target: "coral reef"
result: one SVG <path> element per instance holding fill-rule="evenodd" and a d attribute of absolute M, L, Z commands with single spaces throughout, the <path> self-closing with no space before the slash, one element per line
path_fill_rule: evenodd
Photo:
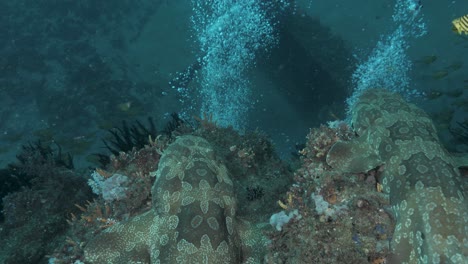
<path fill-rule="evenodd" d="M 461 178 L 458 165 L 439 142 L 436 130 L 430 118 L 420 108 L 406 102 L 402 97 L 382 89 L 371 89 L 363 92 L 352 111 L 352 122 L 359 137 L 347 142 L 342 141 L 334 144 L 326 157 L 329 165 L 342 172 L 366 172 L 378 166 L 384 166 L 379 182 L 383 185 L 383 190 L 390 195 L 390 200 L 397 222 L 392 241 L 393 256 L 390 263 L 466 263 L 468 256 L 467 245 L 468 229 L 468 211 L 465 200 L 466 192 L 466 184 Z"/>
<path fill-rule="evenodd" d="M 298 152 L 301 154 L 300 167 L 295 171 L 294 183 L 286 194 L 284 201 L 278 201 L 279 206 L 289 215 L 299 212 L 297 217 L 292 218 L 286 223 L 282 223 L 282 231 L 269 231 L 269 237 L 271 241 L 265 260 L 267 263 L 383 263 L 389 252 L 389 238 L 394 227 L 392 219 L 384 209 L 388 204 L 388 199 L 377 189 L 375 176 L 379 173 L 375 171 L 353 174 L 336 171 L 325 162 L 326 154 L 333 145 L 341 140 L 348 140 L 355 137 L 353 132 L 344 122 L 337 125 L 330 127 L 323 126 L 311 129 L 304 148 Z"/>
<path fill-rule="evenodd" d="M 291 181 L 292 175 L 287 165 L 277 157 L 270 141 L 262 133 L 252 132 L 242 135 L 231 128 L 221 128 L 206 114 L 203 119 L 197 118 L 198 126 L 179 120 L 166 129 L 171 132 L 159 135 L 154 139 L 150 138 L 145 146 L 139 149 L 135 147 L 126 152 L 121 151 L 116 155 L 111 155 L 107 166 L 94 169 L 88 182 L 98 196 L 92 201 L 83 201 L 74 205 L 80 212 L 71 214 L 67 221 L 70 227 L 60 246 L 56 247 L 55 251 L 49 255 L 52 263 L 72 263 L 76 261 L 91 261 L 85 255 L 85 246 L 88 253 L 92 252 L 92 248 L 100 243 L 109 243 L 112 239 L 104 241 L 96 238 L 96 243 L 92 242 L 95 238 L 122 226 L 133 226 L 139 230 L 145 230 L 153 218 L 162 216 L 150 212 L 152 207 L 157 207 L 160 201 L 153 201 L 161 192 L 151 191 L 154 180 L 150 175 L 157 171 L 162 164 L 161 155 L 169 155 L 175 145 L 181 145 L 178 140 L 182 138 L 197 138 L 201 135 L 209 141 L 216 158 L 213 162 L 226 164 L 226 169 L 232 182 L 233 193 L 241 205 L 236 208 L 236 225 L 243 237 L 240 245 L 245 256 L 249 255 L 256 259 L 262 259 L 268 241 L 262 232 L 270 226 L 262 220 L 267 219 L 273 212 L 274 208 L 268 205 L 279 198 Z M 191 148 L 187 147 L 187 151 L 179 155 L 188 155 Z M 123 239 L 116 235 L 116 243 Z M 170 166 L 174 167 L 179 165 L 172 162 Z M 133 237 L 134 241 L 141 238 Z"/>
<path fill-rule="evenodd" d="M 61 242 L 68 229 L 67 215 L 71 213 L 78 214 L 79 210 L 74 204 L 91 198 L 91 193 L 85 179 L 71 169 L 72 160 L 66 159 L 58 152 L 53 151 L 51 146 L 38 143 L 24 146 L 22 151 L 18 156 L 19 162 L 10 166 L 10 171 L 8 175 L 21 181 L 21 189 L 12 189 L 3 199 L 3 210 L 4 220 L 1 224 L 0 229 L 0 263 L 42 263 L 46 261 L 45 255 L 53 251 Z"/>
<path fill-rule="evenodd" d="M 215 123 L 209 123 L 209 119 L 201 122 L 199 127 L 193 134 L 204 138 L 212 144 L 215 151 L 224 159 L 225 164 L 232 176 L 235 192 L 240 205 L 238 214 L 243 217 L 256 218 L 255 220 L 268 219 L 273 212 L 273 208 L 268 205 L 272 201 L 276 201 L 280 198 L 281 194 L 287 191 L 288 187 L 292 182 L 293 175 L 290 166 L 279 158 L 271 141 L 264 133 L 257 131 L 249 131 L 241 135 L 231 127 L 226 128 L 220 127 Z M 252 199 L 251 192 L 257 186 L 261 186 L 262 192 L 261 199 Z"/>
<path fill-rule="evenodd" d="M 250 257 L 242 254 L 242 246 L 247 244 L 241 243 L 236 215 L 237 204 L 233 189 L 233 184 L 224 165 L 217 160 L 213 149 L 207 141 L 199 137 L 191 136 L 182 136 L 168 147 L 161 158 L 159 168 L 154 174 L 156 179 L 152 189 L 153 199 L 153 209 L 122 224 L 115 224 L 89 243 L 85 249 L 86 260 L 95 263 L 126 263 L 139 261 L 141 263 L 182 263 L 194 261 L 208 261 L 214 263 L 237 263 Z"/>
<path fill-rule="evenodd" d="M 4 199 L 6 220 L 0 228 L 0 241 L 6 246 L 0 249 L 0 260 L 6 263 L 44 262 L 48 257 L 50 263 L 172 263 L 204 259 L 216 263 L 342 263 L 456 262 L 465 261 L 466 226 L 467 216 L 464 199 L 466 185 L 457 168 L 468 160 L 461 156 L 451 157 L 439 143 L 432 121 L 419 108 L 405 102 L 400 96 L 378 89 L 368 89 L 362 93 L 353 110 L 353 129 L 343 122 L 333 122 L 310 130 L 304 148 L 299 151 L 300 158 L 293 182 L 291 170 L 275 153 L 274 146 L 264 134 L 254 131 L 241 135 L 231 127 L 219 127 L 209 114 L 197 119 L 198 125 L 176 121 L 168 134 L 151 136 L 146 142 L 111 155 L 107 166 L 93 170 L 86 187 L 86 179 L 75 174 L 55 155 L 41 155 L 42 148 L 26 148 L 40 153 L 27 153 L 21 172 L 36 173 L 27 189 L 10 194 Z M 149 129 L 137 133 L 141 139 Z M 96 195 L 91 201 L 91 186 Z"/>
<path fill-rule="evenodd" d="M 56 144 L 46 144 L 38 140 L 22 146 L 20 153 L 16 155 L 17 162 L 8 164 L 7 168 L 0 170 L 0 179 L 2 183 L 0 187 L 0 221 L 3 220 L 3 205 L 2 198 L 9 194 L 20 190 L 24 187 L 28 188 L 31 187 L 33 181 L 44 173 L 44 169 L 49 168 L 57 168 L 72 169 L 74 168 L 72 156 L 69 154 L 63 154 L 60 145 Z"/>

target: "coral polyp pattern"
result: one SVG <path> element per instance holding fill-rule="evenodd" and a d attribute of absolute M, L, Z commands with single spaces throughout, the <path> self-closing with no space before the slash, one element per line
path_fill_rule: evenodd
<path fill-rule="evenodd" d="M 390 263 L 467 263 L 468 251 L 468 208 L 466 198 L 466 189 L 458 168 L 458 161 L 447 152 L 439 141 L 435 127 L 426 113 L 414 105 L 406 102 L 401 96 L 382 89 L 371 89 L 363 92 L 352 111 L 352 122 L 359 137 L 350 141 L 337 142 L 331 149 L 327 157 L 328 165 L 346 172 L 363 172 L 379 166 L 384 166 L 381 181 L 385 192 L 390 195 L 390 200 L 396 219 L 396 226 L 391 244 L 393 255 Z"/>
<path fill-rule="evenodd" d="M 124 223 L 114 225 L 106 230 L 87 245 L 85 249 L 86 261 L 93 263 L 241 263 L 241 244 L 236 225 L 236 201 L 233 190 L 233 185 L 226 168 L 221 162 L 217 160 L 213 149 L 207 141 L 200 137 L 186 135 L 180 137 L 166 149 L 160 161 L 158 170 L 153 175 L 157 177 L 152 189 L 153 209 Z"/>

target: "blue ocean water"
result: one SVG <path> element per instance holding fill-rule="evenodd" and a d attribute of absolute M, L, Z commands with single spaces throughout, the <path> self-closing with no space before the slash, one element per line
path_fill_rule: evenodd
<path fill-rule="evenodd" d="M 239 129 L 260 128 L 270 134 L 283 154 L 287 156 L 293 145 L 301 142 L 308 128 L 343 116 L 343 102 L 353 92 L 352 73 L 368 58 L 380 39 L 390 36 L 397 26 L 392 19 L 393 1 L 358 2 L 328 1 L 295 1 L 261 6 L 253 1 L 232 12 L 245 12 L 243 24 L 218 20 L 202 21 L 203 12 L 227 12 L 221 8 L 212 10 L 184 1 L 124 1 L 92 3 L 87 1 L 76 3 L 69 1 L 57 2 L 3 1 L 2 6 L 2 57 L 1 85 L 2 115 L 1 133 L 2 137 L 0 164 L 5 165 L 12 161 L 21 144 L 36 138 L 61 143 L 65 149 L 70 150 L 84 167 L 87 163 L 82 157 L 90 153 L 86 150 L 100 148 L 101 128 L 108 128 L 118 125 L 121 120 L 129 120 L 151 116 L 161 125 L 165 123 L 169 112 L 185 112 L 187 119 L 204 112 L 215 112 L 223 126 L 233 125 Z M 444 93 L 436 99 L 421 103 L 434 115 L 442 119 L 444 128 L 456 127 L 457 122 L 465 122 L 466 109 L 459 107 L 451 109 L 450 105 L 462 106 L 466 96 L 466 39 L 451 32 L 451 21 L 464 14 L 466 3 L 459 1 L 432 3 L 423 1 L 422 15 L 427 27 L 427 35 L 414 39 L 411 32 L 405 32 L 407 55 L 412 64 L 408 72 L 411 89 L 428 94 Z M 205 65 L 186 83 L 169 83 L 197 61 Z M 223 22 L 230 26 L 220 29 L 231 35 L 231 39 L 205 30 L 209 27 L 219 27 Z M 256 25 L 256 35 L 235 29 L 244 27 L 249 23 Z M 215 93 L 224 89 L 234 94 L 223 94 L 227 98 L 225 103 Z M 207 90 L 220 82 L 232 87 Z M 454 137 L 442 131 L 445 142 L 453 142 Z M 231 110 L 214 104 L 226 105 L 234 99 Z M 237 56 L 225 57 L 230 51 Z M 237 18 L 241 14 L 229 14 Z M 389 71 L 398 71 L 389 66 Z"/>
<path fill-rule="evenodd" d="M 125 0 L 102 1 L 2 0 L 0 6 L 0 168 L 8 168 L 25 145 L 39 140 L 73 156 L 74 168 L 85 171 L 100 165 L 94 153 L 109 154 L 101 140 L 109 138 L 108 129 L 121 126 L 122 121 L 132 122 L 152 117 L 157 128 L 162 130 L 174 112 L 189 123 L 208 114 L 216 124 L 225 127 L 231 126 L 242 133 L 257 129 L 267 134 L 274 144 L 279 156 L 287 160 L 296 154 L 310 128 L 332 121 L 346 120 L 351 98 L 361 85 L 395 85 L 395 91 L 401 93 L 428 112 L 436 125 L 441 139 L 448 150 L 455 152 L 468 152 L 468 36 L 452 32 L 452 20 L 468 14 L 468 1 L 398 1 L 418 5 L 400 7 L 407 18 L 403 21 L 396 19 L 395 1 L 290 0 L 268 1 L 245 0 L 241 1 Z M 425 35 L 418 31 L 423 23 Z"/>

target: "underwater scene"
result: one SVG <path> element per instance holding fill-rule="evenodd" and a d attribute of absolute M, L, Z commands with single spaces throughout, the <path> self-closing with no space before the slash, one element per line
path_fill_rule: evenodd
<path fill-rule="evenodd" d="M 445 263 L 468 264 L 468 1 L 359 0 L 1 0 L 0 9 L 0 264 L 10 264 L 245 263 L 337 263 L 356 264 Z"/>

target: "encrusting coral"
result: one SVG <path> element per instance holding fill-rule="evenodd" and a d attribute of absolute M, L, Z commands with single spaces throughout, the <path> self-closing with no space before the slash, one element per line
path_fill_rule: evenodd
<path fill-rule="evenodd" d="M 352 111 L 352 123 L 359 137 L 349 141 L 340 141 L 334 144 L 326 157 L 329 165 L 344 172 L 366 172 L 378 166 L 384 166 L 380 181 L 384 191 L 390 195 L 390 200 L 397 222 L 391 245 L 393 252 L 390 263 L 468 263 L 468 207 L 465 200 L 466 188 L 461 178 L 457 162 L 462 159 L 453 159 L 439 142 L 436 130 L 430 118 L 420 108 L 406 102 L 402 97 L 382 89 L 370 89 L 363 93 Z"/>

